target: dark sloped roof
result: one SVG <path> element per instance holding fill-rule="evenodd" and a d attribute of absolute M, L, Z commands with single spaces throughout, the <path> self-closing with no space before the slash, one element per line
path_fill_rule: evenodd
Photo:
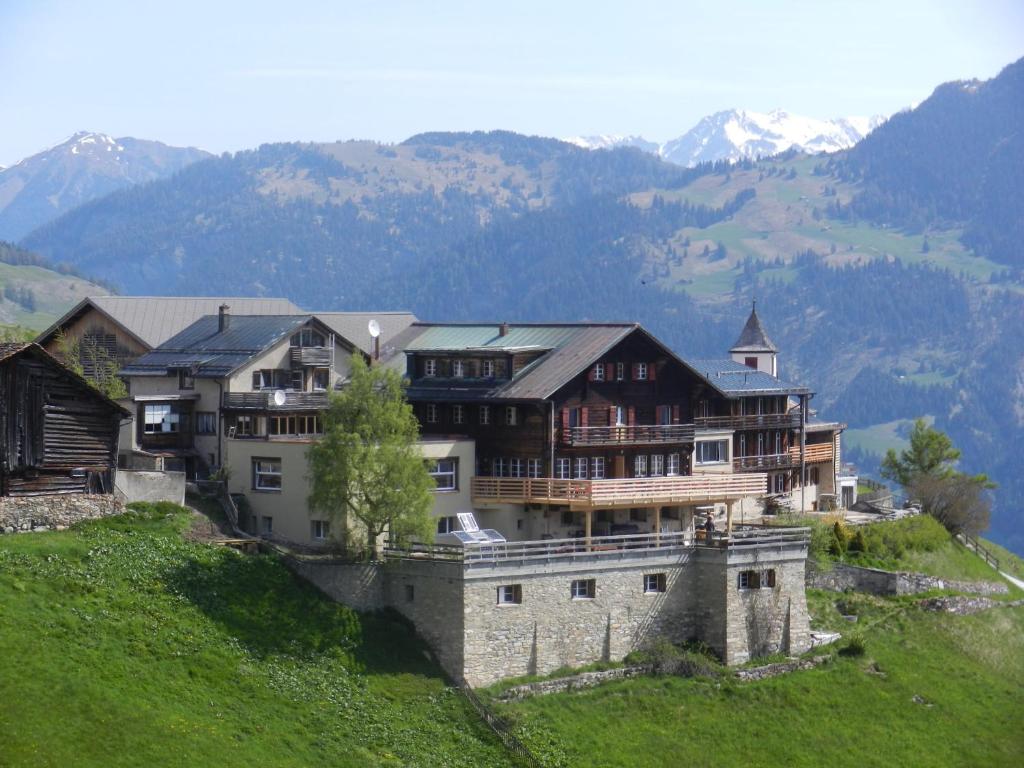
<path fill-rule="evenodd" d="M 737 341 L 729 352 L 776 352 L 777 348 L 767 335 L 756 312 L 756 304 L 752 309 L 747 321 Z"/>
<path fill-rule="evenodd" d="M 226 375 L 314 318 L 310 315 L 233 315 L 229 316 L 229 327 L 223 332 L 218 331 L 220 317 L 212 315 L 201 318 L 157 348 L 134 361 L 122 370 L 122 375 L 165 375 L 169 369 L 191 368 L 198 378 L 218 378 Z"/>
<path fill-rule="evenodd" d="M 47 364 L 59 370 L 67 377 L 73 380 L 93 396 L 103 401 L 113 410 L 126 417 L 131 415 L 129 411 L 94 387 L 84 378 L 73 371 L 35 342 L 0 342 L 0 362 L 24 353 L 32 354 Z"/>
<path fill-rule="evenodd" d="M 810 394 L 811 390 L 806 387 L 789 383 L 767 373 L 756 370 L 728 358 L 722 359 L 695 359 L 686 361 L 688 365 L 713 386 L 728 396 L 737 396 L 759 394 Z"/>
<path fill-rule="evenodd" d="M 380 344 L 383 358 L 385 349 L 394 344 L 394 340 L 418 319 L 408 312 L 313 312 L 313 314 L 338 334 L 361 349 L 367 354 L 373 354 L 373 343 L 368 331 L 368 324 L 371 319 L 377 320 L 381 331 Z"/>
<path fill-rule="evenodd" d="M 33 343 L 29 342 L 0 342 L 0 361 L 4 360 L 19 353 Z"/>
<path fill-rule="evenodd" d="M 247 315 L 296 315 L 304 312 L 289 300 L 280 298 L 225 297 L 149 297 L 127 296 L 97 296 L 85 298 L 37 338 L 38 343 L 45 343 L 73 318 L 91 306 L 109 317 L 124 328 L 146 347 L 155 348 L 186 328 L 201 317 L 217 313 L 220 305 L 227 304 L 232 314 Z"/>

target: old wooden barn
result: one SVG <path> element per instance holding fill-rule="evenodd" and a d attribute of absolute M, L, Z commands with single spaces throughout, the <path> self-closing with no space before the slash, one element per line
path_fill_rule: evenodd
<path fill-rule="evenodd" d="M 2 437 L 2 454 L 0 458 L 0 495 L 13 497 L 52 494 L 88 493 L 112 493 L 116 461 L 119 425 L 130 413 L 94 389 L 83 379 L 69 370 L 35 343 L 0 343 L 0 433 Z"/>

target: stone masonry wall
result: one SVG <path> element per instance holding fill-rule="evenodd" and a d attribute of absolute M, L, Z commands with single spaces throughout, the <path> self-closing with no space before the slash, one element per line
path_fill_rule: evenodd
<path fill-rule="evenodd" d="M 112 495 L 59 494 L 27 497 L 0 497 L 0 532 L 7 533 L 53 530 L 62 530 L 80 521 L 99 518 L 124 513 L 124 504 Z"/>
<path fill-rule="evenodd" d="M 311 583 L 332 599 L 359 611 L 374 611 L 385 607 L 382 566 L 375 563 L 353 563 L 342 560 L 332 560 L 328 558 L 295 556 L 291 555 L 283 557 L 283 561 L 291 570 Z"/>
<path fill-rule="evenodd" d="M 973 582 L 946 580 L 917 573 L 895 572 L 836 563 L 828 570 L 822 570 L 809 565 L 807 571 L 807 587 L 834 591 L 858 591 L 882 596 L 915 594 L 935 589 L 945 589 L 982 594 L 1004 594 L 1008 592 L 1007 584 L 999 582 Z"/>

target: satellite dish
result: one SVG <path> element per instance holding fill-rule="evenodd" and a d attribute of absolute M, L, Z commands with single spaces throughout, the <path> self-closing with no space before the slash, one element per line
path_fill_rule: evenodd
<path fill-rule="evenodd" d="M 284 406 L 287 398 L 286 393 L 282 390 L 276 390 L 273 394 L 273 400 L 275 405 L 280 406 Z"/>
<path fill-rule="evenodd" d="M 376 338 L 380 336 L 381 331 L 379 323 L 376 319 L 371 319 L 368 324 L 368 328 L 369 334 L 372 338 Z"/>

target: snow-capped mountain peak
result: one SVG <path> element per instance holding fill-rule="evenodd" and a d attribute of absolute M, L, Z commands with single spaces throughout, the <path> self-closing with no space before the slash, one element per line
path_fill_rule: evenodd
<path fill-rule="evenodd" d="M 118 141 L 106 134 L 82 131 L 75 134 L 59 146 L 67 146 L 71 154 L 76 155 L 81 154 L 104 153 L 120 153 L 124 151 L 124 147 Z"/>
<path fill-rule="evenodd" d="M 658 154 L 660 149 L 659 145 L 640 136 L 619 134 L 601 134 L 603 135 L 581 136 L 568 137 L 565 141 L 585 149 L 609 149 L 621 147 L 634 147 L 653 154 Z"/>

